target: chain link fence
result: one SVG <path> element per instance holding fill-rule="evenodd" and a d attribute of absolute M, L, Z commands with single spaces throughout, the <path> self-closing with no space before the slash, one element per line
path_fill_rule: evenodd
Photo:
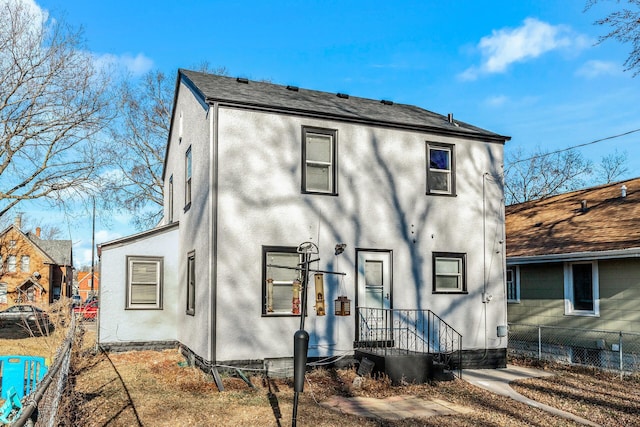
<path fill-rule="evenodd" d="M 589 366 L 609 370 L 624 372 L 640 371 L 640 333 L 570 328 L 537 325 L 517 324 L 509 324 L 509 334 L 508 351 L 510 356 L 550 361 L 564 364 Z"/>
<path fill-rule="evenodd" d="M 34 392 L 25 398 L 22 410 L 19 417 L 10 424 L 13 427 L 32 426 L 41 427 L 53 427 L 59 425 L 57 418 L 57 414 L 63 398 L 67 384 L 72 354 L 72 350 L 77 333 L 77 324 L 75 316 L 71 316 L 71 322 L 67 333 L 63 342 L 58 348 L 52 364 L 49 368 L 48 372 L 39 384 Z"/>

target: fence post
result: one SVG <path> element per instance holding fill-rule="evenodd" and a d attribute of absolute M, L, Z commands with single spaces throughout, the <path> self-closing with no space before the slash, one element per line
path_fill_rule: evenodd
<path fill-rule="evenodd" d="M 624 369 L 623 362 L 623 333 L 621 330 L 619 333 L 619 359 L 620 377 L 621 381 L 623 378 L 623 367 Z"/>
<path fill-rule="evenodd" d="M 542 326 L 538 325 L 538 359 L 541 360 L 542 358 L 541 333 L 541 327 Z"/>

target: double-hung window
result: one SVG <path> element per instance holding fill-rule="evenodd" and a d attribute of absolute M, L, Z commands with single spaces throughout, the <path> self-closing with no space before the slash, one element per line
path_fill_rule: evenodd
<path fill-rule="evenodd" d="M 16 262 L 17 264 L 16 256 L 14 255 L 9 255 L 8 257 L 7 264 L 7 268 L 8 272 L 16 272 Z"/>
<path fill-rule="evenodd" d="M 565 315 L 599 316 L 599 282 L 598 265 L 596 261 L 585 262 L 565 263 L 564 268 Z"/>
<path fill-rule="evenodd" d="M 132 256 L 127 256 L 127 280 L 126 309 L 162 309 L 162 293 L 163 259 L 160 257 Z"/>
<path fill-rule="evenodd" d="M 191 315 L 195 315 L 195 252 L 193 251 L 187 255 L 187 299 L 186 314 Z"/>
<path fill-rule="evenodd" d="M 301 255 L 296 252 L 297 247 L 287 247 L 263 246 L 262 251 L 263 277 L 262 296 L 263 294 L 263 304 L 262 315 L 298 315 L 300 307 L 300 288 L 299 284 L 301 276 L 300 270 L 297 270 L 301 261 Z"/>
<path fill-rule="evenodd" d="M 455 195 L 455 175 L 454 146 L 449 144 L 431 143 L 427 142 L 427 149 L 427 194 L 450 195 Z"/>
<path fill-rule="evenodd" d="M 437 252 L 433 254 L 433 293 L 466 293 L 466 278 L 465 263 L 466 255 L 461 253 L 443 253 Z"/>
<path fill-rule="evenodd" d="M 507 302 L 512 303 L 516 303 L 520 301 L 520 286 L 519 269 L 518 265 L 513 267 L 507 267 L 506 272 L 507 301 Z"/>
<path fill-rule="evenodd" d="M 189 208 L 192 200 L 192 196 L 191 192 L 192 188 L 192 150 L 190 145 L 185 154 L 185 210 Z"/>
<path fill-rule="evenodd" d="M 27 255 L 25 255 L 21 257 L 21 271 L 24 272 L 28 273 L 30 270 L 30 257 Z"/>
<path fill-rule="evenodd" d="M 337 195 L 337 131 L 333 130 L 305 127 L 302 128 L 302 193 L 317 193 L 333 195 Z"/>

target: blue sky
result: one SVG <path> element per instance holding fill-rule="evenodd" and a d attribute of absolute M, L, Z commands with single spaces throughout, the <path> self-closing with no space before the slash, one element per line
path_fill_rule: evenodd
<path fill-rule="evenodd" d="M 178 68 L 194 68 L 205 60 L 213 67 L 225 66 L 230 75 L 296 85 L 306 88 L 413 104 L 464 121 L 513 138 L 506 146 L 506 152 L 520 148 L 530 151 L 539 146 L 552 151 L 640 129 L 640 78 L 622 70 L 631 47 L 614 41 L 595 44 L 606 29 L 592 23 L 620 5 L 606 0 L 585 12 L 586 0 L 450 1 L 276 1 L 133 1 L 34 0 L 54 18 L 62 18 L 75 27 L 83 26 L 87 48 L 98 58 L 115 63 L 137 76 L 156 68 L 174 77 Z M 617 151 L 628 153 L 628 177 L 640 176 L 640 132 L 581 148 L 583 155 L 598 164 L 602 156 Z M 115 218 L 110 228 L 97 223 L 98 241 L 131 233 L 124 218 Z M 78 226 L 72 239 L 79 242 L 75 257 L 83 263 L 91 239 L 84 228 Z"/>

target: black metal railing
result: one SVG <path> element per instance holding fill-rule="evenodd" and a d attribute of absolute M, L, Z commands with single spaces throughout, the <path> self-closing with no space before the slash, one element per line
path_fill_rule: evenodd
<path fill-rule="evenodd" d="M 418 353 L 431 354 L 435 363 L 440 364 L 452 371 L 457 371 L 459 377 L 461 376 L 462 354 L 462 335 L 441 318 L 430 310 L 404 309 L 389 309 L 358 307 L 359 322 L 358 335 L 356 342 L 356 347 L 361 349 L 374 350 L 379 353 L 386 354 Z"/>

